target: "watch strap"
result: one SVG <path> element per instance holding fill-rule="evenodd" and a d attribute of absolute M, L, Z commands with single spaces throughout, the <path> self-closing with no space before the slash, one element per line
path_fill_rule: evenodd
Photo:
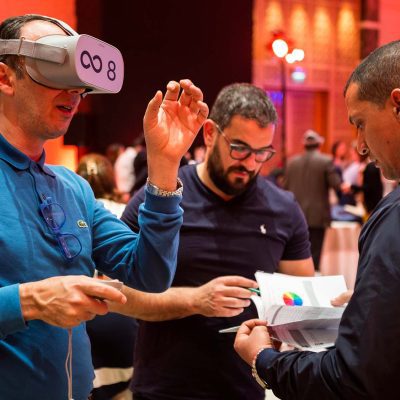
<path fill-rule="evenodd" d="M 253 377 L 260 386 L 265 390 L 271 389 L 270 388 L 268 384 L 268 383 L 259 376 L 257 371 L 256 366 L 257 359 L 259 355 L 262 351 L 266 349 L 265 347 L 259 350 L 253 359 L 251 366 L 252 375 Z"/>
<path fill-rule="evenodd" d="M 168 191 L 160 188 L 155 185 L 147 178 L 146 187 L 149 193 L 150 193 L 157 196 L 163 197 L 182 196 L 183 190 L 183 184 L 180 178 L 177 178 L 177 189 L 174 191 Z"/>

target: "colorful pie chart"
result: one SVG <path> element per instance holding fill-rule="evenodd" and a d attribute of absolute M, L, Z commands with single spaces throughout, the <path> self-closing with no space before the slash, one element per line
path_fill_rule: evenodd
<path fill-rule="evenodd" d="M 295 293 L 291 292 L 285 292 L 283 295 L 283 300 L 286 305 L 293 306 L 301 306 L 303 303 L 303 301 L 301 297 Z"/>

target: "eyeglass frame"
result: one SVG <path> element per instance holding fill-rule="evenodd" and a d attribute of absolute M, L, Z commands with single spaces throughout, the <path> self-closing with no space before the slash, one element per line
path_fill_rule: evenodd
<path fill-rule="evenodd" d="M 235 160 L 242 161 L 250 157 L 254 152 L 255 156 L 255 161 L 258 163 L 263 163 L 269 161 L 275 155 L 276 151 L 272 145 L 266 147 L 258 148 L 260 149 L 255 149 L 250 146 L 246 144 L 234 143 L 230 140 L 215 121 L 213 121 L 215 126 L 218 131 L 228 144 L 230 148 L 230 157 Z M 243 157 L 236 157 L 232 156 L 233 151 L 237 150 L 238 146 L 244 148 L 248 151 L 248 154 Z M 260 151 L 268 151 L 266 160 L 261 161 L 257 160 L 257 154 L 260 154 Z"/>
<path fill-rule="evenodd" d="M 66 214 L 64 208 L 58 202 L 53 202 L 51 197 L 46 197 L 40 205 L 40 210 L 43 217 L 47 225 L 50 229 L 56 239 L 62 254 L 67 261 L 71 261 L 75 258 L 81 253 L 82 249 L 82 244 L 78 237 L 71 233 L 62 233 L 60 232 L 66 221 Z M 62 223 L 57 225 L 57 227 L 52 225 L 45 213 L 45 209 L 48 207 L 50 208 L 50 212 L 52 217 L 54 216 L 53 212 L 50 206 L 54 206 L 55 205 L 59 207 L 63 213 L 64 219 Z M 79 251 L 74 255 L 72 256 L 65 239 L 66 236 L 75 238 L 79 246 Z"/>

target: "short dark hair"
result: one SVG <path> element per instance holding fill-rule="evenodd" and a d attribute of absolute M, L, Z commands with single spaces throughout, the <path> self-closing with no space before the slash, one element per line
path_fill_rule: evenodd
<path fill-rule="evenodd" d="M 369 101 L 381 107 L 384 106 L 393 89 L 400 86 L 399 77 L 400 79 L 400 40 L 397 40 L 380 47 L 369 54 L 356 68 L 352 73 L 347 82 L 344 89 L 345 96 L 349 87 L 353 83 L 358 84 L 358 99 L 362 101 Z"/>
<path fill-rule="evenodd" d="M 219 93 L 211 109 L 210 118 L 219 125 L 220 129 L 225 129 L 230 123 L 232 118 L 237 115 L 249 119 L 257 121 L 259 127 L 265 127 L 269 124 L 275 124 L 277 120 L 277 114 L 274 106 L 271 100 L 268 96 L 265 91 L 253 85 L 246 83 L 234 83 L 223 88 Z"/>
<path fill-rule="evenodd" d="M 16 16 L 5 19 L 0 25 L 0 39 L 16 39 L 20 38 L 21 30 L 22 26 L 29 22 L 36 20 L 48 21 L 49 22 L 55 22 L 49 17 L 36 14 L 25 14 L 27 15 Z M 14 70 L 18 79 L 22 78 L 23 74 L 21 67 L 20 56 L 14 55 L 0 55 L 0 62 L 4 63 Z"/>

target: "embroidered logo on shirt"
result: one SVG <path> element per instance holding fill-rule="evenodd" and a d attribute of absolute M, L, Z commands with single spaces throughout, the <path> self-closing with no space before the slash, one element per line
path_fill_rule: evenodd
<path fill-rule="evenodd" d="M 88 227 L 87 223 L 83 220 L 78 220 L 77 223 L 78 227 L 81 228 L 88 228 Z"/>
<path fill-rule="evenodd" d="M 267 233 L 267 230 L 265 224 L 261 224 L 263 225 L 260 225 L 260 232 L 264 235 L 268 234 Z"/>

